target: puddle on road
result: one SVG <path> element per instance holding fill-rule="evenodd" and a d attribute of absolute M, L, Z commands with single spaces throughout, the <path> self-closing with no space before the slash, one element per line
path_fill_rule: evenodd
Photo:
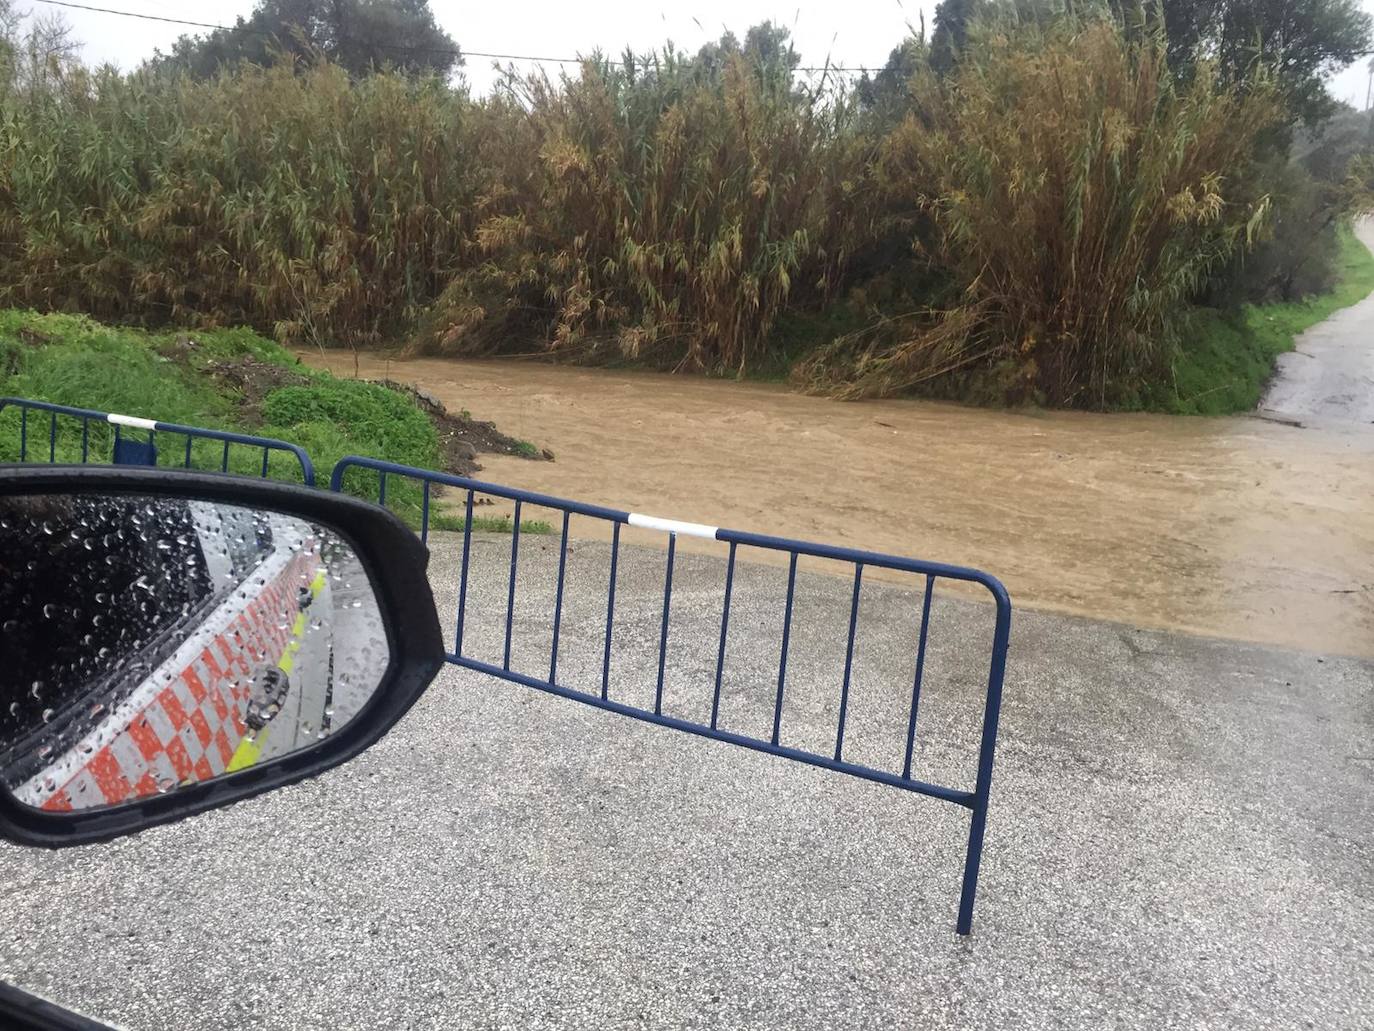
<path fill-rule="evenodd" d="M 1300 429 L 1246 417 L 1215 419 L 1060 412 L 1006 412 L 903 400 L 842 404 L 767 385 L 508 362 L 394 361 L 363 355 L 361 375 L 414 382 L 443 401 L 556 453 L 553 464 L 483 454 L 483 479 L 641 512 L 980 567 L 1002 577 L 1016 603 L 1130 623 L 1347 654 L 1374 656 L 1374 431 L 1336 427 Z M 352 354 L 301 355 L 346 377 L 354 371 Z"/>

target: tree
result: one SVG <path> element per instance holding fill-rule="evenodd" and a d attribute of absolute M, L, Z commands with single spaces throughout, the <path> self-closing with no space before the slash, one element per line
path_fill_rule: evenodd
<path fill-rule="evenodd" d="M 0 0 L 0 96 L 10 93 L 34 94 L 47 88 L 59 80 L 75 62 L 80 45 L 74 38 L 70 25 L 58 14 L 32 16 L 28 29 L 24 27 L 25 16 L 15 10 L 11 0 Z"/>
<path fill-rule="evenodd" d="M 857 98 L 864 110 L 875 113 L 881 124 L 895 124 L 907 109 L 909 81 L 929 55 L 924 39 L 913 36 L 891 51 L 885 65 L 871 77 L 865 71 L 854 87 Z"/>
<path fill-rule="evenodd" d="M 181 36 L 168 54 L 159 54 L 151 63 L 154 67 L 184 69 L 197 78 L 209 78 L 222 66 L 244 61 L 265 66 L 285 54 L 309 64 L 324 58 L 358 77 L 382 67 L 392 67 L 414 74 L 433 73 L 446 76 L 463 63 L 456 43 L 436 22 L 427 0 L 263 0 L 248 19 L 239 18 L 232 27 L 215 30 L 203 36 Z"/>
<path fill-rule="evenodd" d="M 970 23 L 991 5 L 977 0 L 942 0 L 936 5 L 931 43 L 930 64 L 937 74 L 944 75 L 952 71 L 966 42 Z"/>
<path fill-rule="evenodd" d="M 732 57 L 741 56 L 760 76 L 781 75 L 790 79 L 792 71 L 799 63 L 799 57 L 790 41 L 790 31 L 784 26 L 766 21 L 748 28 L 743 46 L 733 33 L 727 30 L 718 41 L 703 45 L 690 63 L 694 71 L 712 80 L 719 78 L 726 64 Z"/>
<path fill-rule="evenodd" d="M 1214 60 L 1225 82 L 1243 82 L 1260 69 L 1274 76 L 1293 121 L 1312 125 L 1335 113 L 1336 105 L 1325 89 L 1324 78 L 1350 64 L 1372 47 L 1371 17 L 1356 0 L 1163 0 L 1158 8 L 1146 3 L 1146 13 L 1162 9 L 1170 66 L 1186 76 L 1199 60 Z M 1138 6 L 1117 0 L 1118 11 Z"/>

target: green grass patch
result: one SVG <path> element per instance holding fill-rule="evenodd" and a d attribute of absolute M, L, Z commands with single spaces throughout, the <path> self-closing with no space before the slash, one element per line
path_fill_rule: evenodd
<path fill-rule="evenodd" d="M 1243 306 L 1237 313 L 1198 308 L 1194 315 L 1172 369 L 1172 381 L 1144 389 L 1135 401 L 1122 406 L 1180 414 L 1219 415 L 1253 410 L 1259 403 L 1278 356 L 1293 349 L 1296 337 L 1307 329 L 1374 292 L 1374 255 L 1359 241 L 1348 227 L 1340 231 L 1339 284 L 1333 292 L 1305 301 Z"/>
<path fill-rule="evenodd" d="M 510 534 L 513 530 L 513 519 L 509 516 L 473 516 L 472 529 L 477 532 L 485 532 Z M 430 525 L 431 530 L 465 532 L 465 517 L 446 514 L 431 514 Z M 520 534 L 551 535 L 555 532 L 551 523 L 539 520 L 520 520 Z"/>
<path fill-rule="evenodd" d="M 304 366 L 284 348 L 244 328 L 161 334 L 104 325 L 83 317 L 0 309 L 0 394 L 279 439 L 303 447 L 316 465 L 317 482 L 324 486 L 335 463 L 345 455 L 361 455 L 429 469 L 440 469 L 443 455 L 431 420 L 406 395 L 374 384 L 344 379 Z M 50 440 L 50 419 L 36 412 L 29 417 L 27 459 L 35 461 L 80 462 L 82 448 L 81 421 L 59 418 L 55 442 Z M 387 505 L 418 526 L 422 488 L 393 477 L 388 482 Z M 20 412 L 12 408 L 0 412 L 0 463 L 21 460 Z M 229 471 L 247 475 L 261 474 L 262 450 L 234 445 L 229 453 Z M 91 461 L 109 462 L 114 433 L 108 425 L 91 423 L 87 441 Z M 219 470 L 225 460 L 221 443 L 199 440 L 192 445 L 192 468 Z M 164 433 L 159 439 L 159 465 L 180 466 L 186 459 L 185 438 Z M 370 499 L 377 498 L 377 474 L 352 469 L 343 481 L 346 491 Z M 300 481 L 299 468 L 291 454 L 271 452 L 268 473 L 275 478 Z"/>

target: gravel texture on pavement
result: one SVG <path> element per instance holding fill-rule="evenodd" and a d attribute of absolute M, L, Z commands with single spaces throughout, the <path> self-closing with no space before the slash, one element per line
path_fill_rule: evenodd
<path fill-rule="evenodd" d="M 1374 1000 L 1374 663 L 1016 611 L 983 872 L 972 938 L 953 934 L 968 813 L 950 804 L 654 726 L 450 666 L 385 740 L 354 762 L 305 784 L 113 843 L 52 853 L 0 846 L 0 976 L 94 1016 L 135 1029 L 551 1027 L 788 1028 L 1371 1028 Z M 916 776 L 971 788 L 992 623 L 990 605 L 937 593 L 917 733 Z M 864 580 L 845 756 L 900 772 L 921 586 Z M 799 575 L 782 724 L 783 743 L 832 750 L 853 580 L 806 568 Z M 722 725 L 752 735 L 771 731 L 786 569 L 740 564 L 722 687 Z M 678 555 L 664 686 L 664 711 L 698 720 L 710 714 L 725 564 L 717 556 Z M 627 547 L 620 563 L 611 695 L 634 704 L 653 704 L 663 595 L 663 552 Z M 595 690 L 601 674 L 608 547 L 573 543 L 557 664 L 559 682 Z M 547 676 L 558 538 L 522 538 L 511 666 Z M 501 661 L 510 538 L 475 539 L 466 638 L 471 653 Z M 431 574 L 452 642 L 457 540 L 435 535 Z"/>

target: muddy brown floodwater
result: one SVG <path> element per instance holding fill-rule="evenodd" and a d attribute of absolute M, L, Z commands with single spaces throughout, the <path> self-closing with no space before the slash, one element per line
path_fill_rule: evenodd
<path fill-rule="evenodd" d="M 1345 654 L 1374 656 L 1374 426 L 1290 426 L 1249 417 L 1215 418 L 987 410 L 915 401 L 839 403 L 768 385 L 533 364 L 426 359 L 401 361 L 363 356 L 361 375 L 414 382 L 455 410 L 464 409 L 557 454 L 554 463 L 484 455 L 482 479 L 634 511 L 980 567 L 1002 577 L 1016 603 L 1117 621 Z M 301 355 L 344 376 L 353 374 L 351 354 Z"/>

